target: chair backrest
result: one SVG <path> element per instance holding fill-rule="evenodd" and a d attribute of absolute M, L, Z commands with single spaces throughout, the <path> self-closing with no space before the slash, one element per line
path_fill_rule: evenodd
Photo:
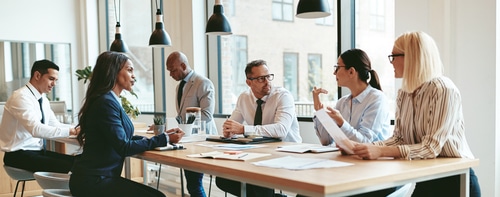
<path fill-rule="evenodd" d="M 66 106 L 66 105 L 65 101 L 50 101 L 50 105 L 52 110 L 55 114 L 56 115 L 65 115 L 67 111 Z"/>

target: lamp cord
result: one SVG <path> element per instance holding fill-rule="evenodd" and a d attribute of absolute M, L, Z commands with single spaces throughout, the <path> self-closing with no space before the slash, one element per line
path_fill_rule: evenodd
<path fill-rule="evenodd" d="M 121 22 L 120 21 L 120 10 L 119 10 L 121 6 L 121 1 L 119 0 L 118 7 L 119 9 L 117 10 L 116 1 L 117 0 L 114 0 L 115 17 L 117 23 Z M 118 11 L 118 15 L 117 13 Z"/>

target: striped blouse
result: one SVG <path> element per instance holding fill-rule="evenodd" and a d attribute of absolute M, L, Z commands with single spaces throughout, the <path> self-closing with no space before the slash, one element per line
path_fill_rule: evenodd
<path fill-rule="evenodd" d="M 397 100 L 396 121 L 393 136 L 385 141 L 374 142 L 375 145 L 397 146 L 402 158 L 409 160 L 416 159 L 424 159 L 440 157 L 445 157 L 474 158 L 466 140 L 460 93 L 458 89 L 450 79 L 446 77 L 438 77 L 426 82 L 420 87 L 411 93 L 399 90 Z"/>

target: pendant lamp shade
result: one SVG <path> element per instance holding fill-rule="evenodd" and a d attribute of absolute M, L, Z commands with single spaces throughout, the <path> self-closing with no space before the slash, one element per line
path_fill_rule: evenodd
<path fill-rule="evenodd" d="M 114 2 L 114 8 L 116 24 L 115 33 L 115 39 L 112 43 L 109 50 L 112 51 L 118 52 L 122 52 L 124 53 L 129 51 L 129 50 L 127 46 L 123 40 L 122 40 L 120 28 L 121 28 L 120 19 L 121 10 L 120 12 L 121 5 L 121 1 L 118 2 L 118 7 L 116 1 L 116 0 Z"/>
<path fill-rule="evenodd" d="M 326 17 L 331 15 L 328 0 L 300 0 L 297 7 L 297 11 L 296 16 L 300 18 L 319 18 Z"/>
<path fill-rule="evenodd" d="M 209 19 L 207 23 L 206 30 L 206 34 L 211 35 L 228 35 L 232 34 L 231 28 L 229 22 L 225 16 L 224 17 L 223 7 L 220 1 L 221 0 L 217 0 L 214 6 L 213 13 L 211 17 Z"/>
<path fill-rule="evenodd" d="M 120 52 L 124 52 L 123 53 L 130 51 L 129 50 L 126 44 L 122 39 L 121 37 L 120 28 L 121 26 L 119 22 L 117 22 L 116 27 L 115 35 L 115 39 L 112 43 L 110 47 L 110 51 Z"/>
<path fill-rule="evenodd" d="M 162 14 L 160 9 L 157 9 L 156 16 L 156 20 L 155 29 L 150 37 L 149 41 L 149 45 L 155 47 L 160 47 L 171 46 L 171 41 L 170 37 L 166 31 L 165 32 L 164 25 L 162 19 Z"/>

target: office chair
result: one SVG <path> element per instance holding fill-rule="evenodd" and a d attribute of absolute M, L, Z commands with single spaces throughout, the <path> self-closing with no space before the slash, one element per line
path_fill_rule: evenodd
<path fill-rule="evenodd" d="M 16 196 L 17 190 L 20 182 L 22 182 L 22 188 L 21 197 L 23 196 L 25 187 L 25 182 L 35 180 L 33 173 L 29 171 L 13 167 L 5 165 L 3 165 L 3 167 L 7 173 L 12 179 L 17 181 L 16 186 L 14 192 L 14 197 Z"/>

